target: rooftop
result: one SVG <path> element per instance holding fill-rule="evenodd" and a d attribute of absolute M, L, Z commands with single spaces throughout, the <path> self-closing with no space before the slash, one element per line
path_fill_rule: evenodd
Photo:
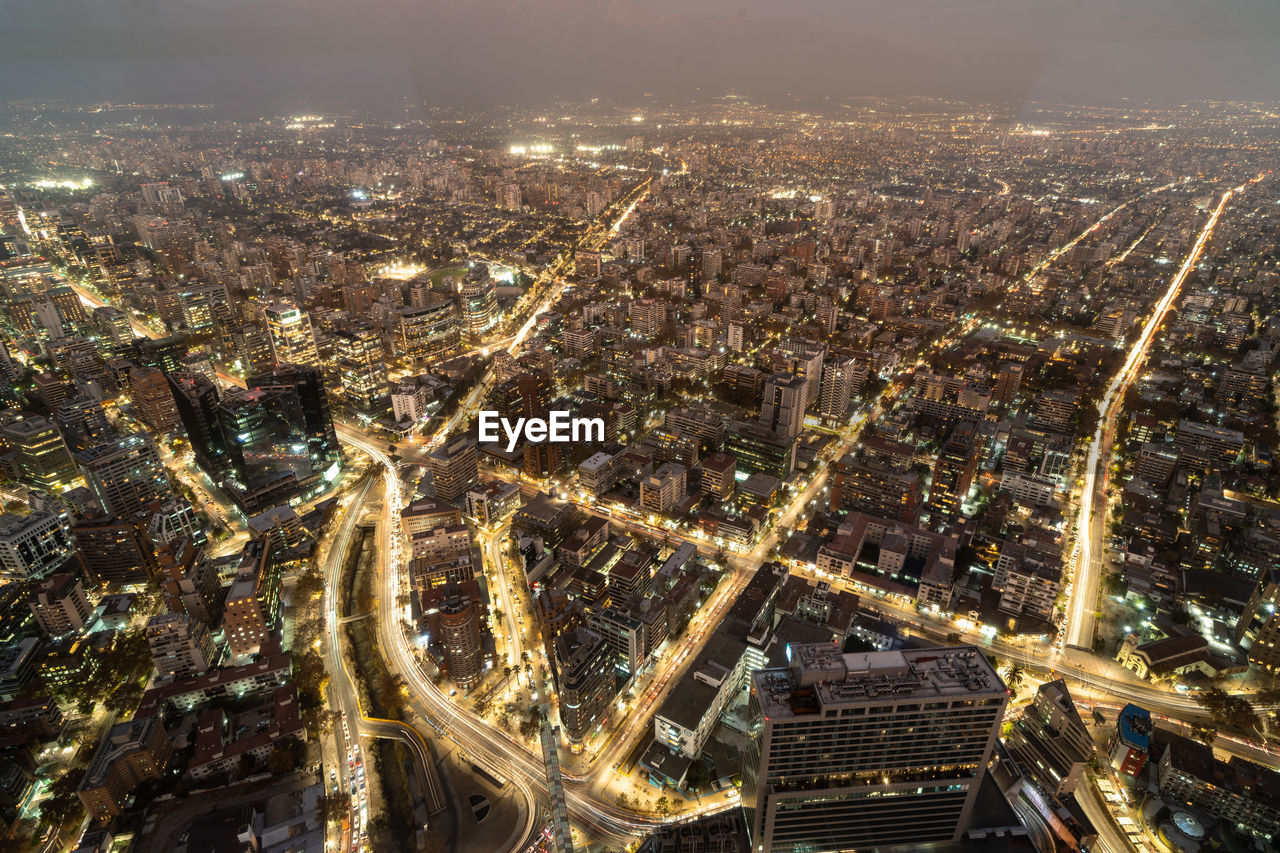
<path fill-rule="evenodd" d="M 861 702 L 879 697 L 890 699 L 944 699 L 983 695 L 1005 695 L 1007 689 L 984 655 L 973 646 L 889 651 L 843 653 L 834 643 L 792 645 L 789 668 L 759 671 L 752 678 L 767 716 L 791 716 L 818 712 L 821 707 Z"/>

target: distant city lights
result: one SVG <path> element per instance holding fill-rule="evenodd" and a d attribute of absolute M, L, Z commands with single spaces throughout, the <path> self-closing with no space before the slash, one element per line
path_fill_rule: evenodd
<path fill-rule="evenodd" d="M 519 156 L 524 155 L 544 156 L 555 152 L 551 144 L 540 143 L 526 145 L 512 145 L 509 149 L 510 154 Z"/>
<path fill-rule="evenodd" d="M 28 183 L 28 186 L 38 189 L 86 190 L 94 186 L 93 180 L 88 178 L 82 179 L 42 179 Z"/>

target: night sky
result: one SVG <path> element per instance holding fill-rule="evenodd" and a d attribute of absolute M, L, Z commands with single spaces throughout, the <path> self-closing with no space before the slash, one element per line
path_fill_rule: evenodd
<path fill-rule="evenodd" d="M 617 0 L 0 0 L 0 74 L 5 99 L 208 101 L 247 110 L 342 107 L 394 110 L 412 104 L 452 105 L 541 102 L 588 97 L 633 99 L 646 93 L 665 99 L 735 93 L 766 99 L 923 95 L 979 100 L 1113 103 L 1123 97 L 1171 103 L 1208 98 L 1275 101 L 1280 93 L 1280 2 L 1273 0 Z"/>

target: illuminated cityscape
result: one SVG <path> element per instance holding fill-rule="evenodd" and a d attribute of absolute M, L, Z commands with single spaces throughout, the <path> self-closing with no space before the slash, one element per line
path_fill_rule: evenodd
<path fill-rule="evenodd" d="M 1269 851 L 1280 845 L 1280 311 L 1280 102 L 1241 98 L 850 96 L 754 94 L 747 81 L 676 97 L 647 93 L 404 103 L 259 111 L 229 103 L 8 96 L 0 124 L 0 850 L 24 851 L 290 851 L 821 853 L 825 851 Z M 749 37 L 757 14 L 744 7 L 731 29 Z"/>

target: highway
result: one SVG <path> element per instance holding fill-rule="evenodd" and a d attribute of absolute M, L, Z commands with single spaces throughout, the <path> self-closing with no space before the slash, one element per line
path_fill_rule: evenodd
<path fill-rule="evenodd" d="M 1121 369 L 1111 381 L 1099 406 L 1101 414 L 1086 460 L 1084 482 L 1076 523 L 1078 537 L 1075 548 L 1075 565 L 1068 582 L 1066 614 L 1055 652 L 1063 645 L 1074 648 L 1092 650 L 1095 625 L 1095 612 L 1102 569 L 1107 494 L 1117 419 L 1126 391 L 1143 366 L 1148 348 L 1186 279 L 1198 261 L 1222 214 L 1233 196 L 1244 189 L 1242 185 L 1223 193 L 1217 206 L 1206 221 L 1184 262 L 1155 306 L 1139 337 L 1133 344 Z"/>
<path fill-rule="evenodd" d="M 354 720 L 357 727 L 364 725 L 355 684 L 341 651 L 340 624 L 338 607 L 342 569 L 356 527 L 376 479 L 369 476 L 362 485 L 344 498 L 343 516 L 328 545 L 328 552 L 322 564 L 325 583 L 323 604 L 325 616 L 327 640 L 324 646 L 326 668 L 330 676 L 329 705 L 340 714 L 340 721 L 333 726 L 339 754 L 345 754 L 347 762 L 338 762 L 338 774 L 340 789 L 352 795 L 352 828 L 358 819 L 359 788 L 364 786 L 363 776 L 354 772 L 354 762 L 360 759 L 358 739 L 350 738 L 350 722 Z"/>

